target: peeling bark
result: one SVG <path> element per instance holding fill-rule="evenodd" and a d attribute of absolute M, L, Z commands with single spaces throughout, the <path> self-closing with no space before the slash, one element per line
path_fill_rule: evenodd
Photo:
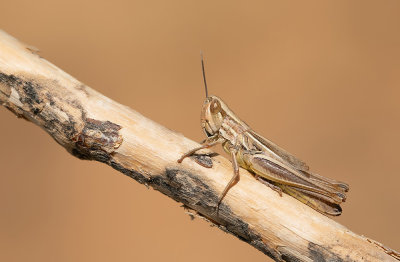
<path fill-rule="evenodd" d="M 143 184 L 150 186 L 177 201 L 183 203 L 192 215 L 202 217 L 222 230 L 229 233 L 246 242 L 277 261 L 391 261 L 400 260 L 399 254 L 377 242 L 359 235 L 288 196 L 279 197 L 275 192 L 258 181 L 246 170 L 240 169 L 241 180 L 224 199 L 217 215 L 216 208 L 218 197 L 232 175 L 231 163 L 226 159 L 217 155 L 200 154 L 184 160 L 181 165 L 176 162 L 183 153 L 199 145 L 198 144 L 144 117 L 138 113 L 105 97 L 81 83 L 34 53 L 27 47 L 0 30 L 0 103 L 19 117 L 26 119 L 41 127 L 70 153 L 81 159 L 94 160 L 108 164 L 117 170 Z"/>

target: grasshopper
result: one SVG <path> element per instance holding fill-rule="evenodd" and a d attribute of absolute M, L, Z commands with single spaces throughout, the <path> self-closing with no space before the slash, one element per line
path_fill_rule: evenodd
<path fill-rule="evenodd" d="M 308 165 L 267 139 L 258 134 L 254 131 L 244 122 L 237 117 L 219 97 L 215 96 L 209 96 L 205 75 L 203 55 L 201 53 L 201 62 L 204 82 L 206 93 L 206 98 L 203 105 L 201 113 L 201 124 L 207 138 L 201 142 L 201 146 L 193 149 L 183 155 L 178 161 L 179 164 L 187 157 L 192 155 L 199 150 L 221 144 L 223 148 L 231 157 L 233 169 L 233 176 L 223 191 L 219 198 L 217 205 L 217 211 L 221 202 L 231 187 L 232 187 L 239 181 L 239 166 L 251 172 L 260 181 L 279 193 L 281 197 L 283 192 L 295 198 L 305 204 L 326 215 L 339 216 L 342 211 L 340 204 L 346 200 L 345 192 L 349 191 L 349 186 L 345 183 L 326 178 L 317 174 L 310 172 Z"/>

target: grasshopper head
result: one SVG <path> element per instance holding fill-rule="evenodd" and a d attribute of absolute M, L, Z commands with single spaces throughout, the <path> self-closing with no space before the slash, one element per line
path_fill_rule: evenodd
<path fill-rule="evenodd" d="M 207 136 L 210 137 L 218 133 L 222 125 L 223 120 L 226 114 L 226 109 L 227 107 L 223 101 L 219 98 L 215 96 L 210 96 L 206 98 L 206 99 L 203 105 L 201 115 L 201 124 Z"/>

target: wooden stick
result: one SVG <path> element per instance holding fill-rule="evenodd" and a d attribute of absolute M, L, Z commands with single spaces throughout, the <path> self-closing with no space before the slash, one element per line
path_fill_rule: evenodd
<path fill-rule="evenodd" d="M 277 261 L 394 261 L 400 258 L 399 254 L 377 242 L 356 234 L 348 229 L 287 195 L 280 196 L 275 192 L 258 181 L 244 169 L 240 169 L 241 178 L 238 184 L 231 189 L 221 204 L 218 216 L 215 208 L 220 194 L 232 175 L 231 163 L 222 156 L 210 157 L 204 155 L 185 159 L 180 165 L 177 161 L 183 153 L 199 145 L 198 144 L 144 117 L 135 111 L 112 100 L 91 89 L 36 54 L 30 48 L 0 30 L 0 103 L 19 117 L 29 120 L 47 131 L 57 142 L 75 156 L 82 159 L 96 160 L 109 165 L 139 182 L 150 186 L 188 207 L 191 212 L 208 220 L 227 232 L 250 244 Z M 212 164 L 212 168 L 203 167 Z M 202 166 L 195 162 L 202 162 Z"/>

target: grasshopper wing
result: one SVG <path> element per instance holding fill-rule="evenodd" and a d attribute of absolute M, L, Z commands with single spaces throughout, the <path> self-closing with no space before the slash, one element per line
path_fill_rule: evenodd
<path fill-rule="evenodd" d="M 329 183 L 328 180 L 322 180 L 318 177 L 295 169 L 288 165 L 273 158 L 262 152 L 247 152 L 242 154 L 242 160 L 247 169 L 278 186 L 285 192 L 306 204 L 324 213 L 331 213 L 332 215 L 338 213 L 340 209 L 339 204 L 345 201 L 346 197 L 344 187 L 340 186 L 337 186 L 337 183 Z"/>
<path fill-rule="evenodd" d="M 301 173 L 307 177 L 311 180 L 318 184 L 321 184 L 326 186 L 332 188 L 332 190 L 336 190 L 344 193 L 349 191 L 349 185 L 343 182 L 342 182 L 327 178 L 315 173 L 301 171 Z"/>
<path fill-rule="evenodd" d="M 265 138 L 261 136 L 252 130 L 248 130 L 250 131 L 247 131 L 247 136 L 253 141 L 251 142 L 257 146 L 255 147 L 261 147 L 261 150 L 271 152 L 283 160 L 287 162 L 295 168 L 299 170 L 306 171 L 310 170 L 309 169 L 308 165 L 304 162 L 293 155 L 289 153 L 272 142 Z"/>
<path fill-rule="evenodd" d="M 346 192 L 349 190 L 349 186 L 345 183 L 324 177 L 309 171 L 309 166 L 304 162 L 286 151 L 267 139 L 259 135 L 255 132 L 253 130 L 249 130 L 246 135 L 251 139 L 252 143 L 257 148 L 264 152 L 269 154 L 275 159 L 279 161 L 284 165 L 286 164 L 291 165 L 293 169 L 297 170 L 297 174 L 301 174 L 308 180 L 315 184 L 325 187 L 329 188 L 334 191 Z M 275 157 L 278 156 L 278 158 Z"/>
<path fill-rule="evenodd" d="M 304 190 L 299 188 L 295 188 L 290 186 L 284 185 L 278 185 L 282 190 L 282 191 L 295 198 L 301 202 L 311 207 L 321 213 L 333 216 L 339 216 L 342 212 L 340 205 L 332 202 L 324 196 L 320 194 L 313 192 Z"/>

